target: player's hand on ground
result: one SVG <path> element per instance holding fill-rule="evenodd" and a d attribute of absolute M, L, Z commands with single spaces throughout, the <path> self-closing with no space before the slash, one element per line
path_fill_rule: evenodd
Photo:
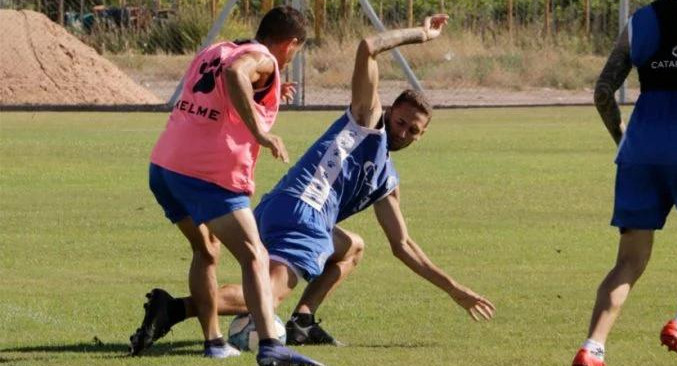
<path fill-rule="evenodd" d="M 426 36 L 426 40 L 430 40 L 435 38 L 440 35 L 444 25 L 447 24 L 449 17 L 447 14 L 437 14 L 425 18 L 423 26 Z"/>
<path fill-rule="evenodd" d="M 494 316 L 495 310 L 495 306 L 488 300 L 469 289 L 462 287 L 456 290 L 451 296 L 458 305 L 464 308 L 475 321 L 479 321 L 482 319 L 490 320 Z"/>
<path fill-rule="evenodd" d="M 258 139 L 259 144 L 271 150 L 273 157 L 277 159 L 281 159 L 283 162 L 288 163 L 289 159 L 284 143 L 280 137 L 269 133 L 263 133 Z"/>
<path fill-rule="evenodd" d="M 296 93 L 296 87 L 297 83 L 295 82 L 286 82 L 281 84 L 281 98 L 283 101 L 288 102 L 292 101 Z"/>

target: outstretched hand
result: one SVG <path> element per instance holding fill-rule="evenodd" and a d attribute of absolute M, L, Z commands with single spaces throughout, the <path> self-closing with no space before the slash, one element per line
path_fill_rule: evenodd
<path fill-rule="evenodd" d="M 426 40 L 430 40 L 438 37 L 441 33 L 443 26 L 448 23 L 449 16 L 446 14 L 437 14 L 425 18 L 423 26 L 426 36 Z"/>
<path fill-rule="evenodd" d="M 285 164 L 289 162 L 289 157 L 282 139 L 278 136 L 269 133 L 265 133 L 258 138 L 259 144 L 269 149 L 274 158 L 282 160 Z"/>
<path fill-rule="evenodd" d="M 452 299 L 460 306 L 464 308 L 475 321 L 479 321 L 482 319 L 489 320 L 494 317 L 495 306 L 488 300 L 467 288 L 461 287 L 451 295 Z"/>

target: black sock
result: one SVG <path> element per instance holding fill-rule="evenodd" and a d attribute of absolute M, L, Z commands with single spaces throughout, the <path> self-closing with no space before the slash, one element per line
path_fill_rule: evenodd
<path fill-rule="evenodd" d="M 259 347 L 264 346 L 283 346 L 282 342 L 277 339 L 273 338 L 268 338 L 266 339 L 261 339 L 259 342 Z"/>
<path fill-rule="evenodd" d="M 223 347 L 227 344 L 226 343 L 223 337 L 219 337 L 214 339 L 205 341 L 204 343 L 204 347 L 206 348 L 213 347 Z"/>
<path fill-rule="evenodd" d="M 292 320 L 296 322 L 299 326 L 305 327 L 309 326 L 315 323 L 314 314 L 310 313 L 296 313 L 296 312 L 292 314 Z"/>
<path fill-rule="evenodd" d="M 168 309 L 168 317 L 170 322 L 172 326 L 186 319 L 186 311 L 184 302 L 180 297 L 169 302 Z"/>

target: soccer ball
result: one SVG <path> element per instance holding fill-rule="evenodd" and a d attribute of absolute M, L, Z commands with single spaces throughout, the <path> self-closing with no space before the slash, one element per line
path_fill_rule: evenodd
<path fill-rule="evenodd" d="M 248 351 L 257 352 L 259 339 L 253 320 L 249 314 L 235 316 L 231 323 L 228 330 L 228 343 L 243 351 Z M 281 319 L 275 314 L 275 329 L 278 339 L 284 344 L 286 341 L 286 332 L 285 327 Z"/>

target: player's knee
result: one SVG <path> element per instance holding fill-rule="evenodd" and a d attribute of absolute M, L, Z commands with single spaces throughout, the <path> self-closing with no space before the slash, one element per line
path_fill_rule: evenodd
<path fill-rule="evenodd" d="M 649 262 L 649 256 L 628 256 L 626 257 L 622 257 L 618 259 L 617 266 L 627 273 L 629 273 L 632 278 L 636 279 L 640 277 L 643 273 L 647 266 Z"/>
<path fill-rule="evenodd" d="M 276 308 L 283 302 L 286 297 L 284 294 L 274 294 L 273 303 L 274 309 L 278 309 Z"/>
<path fill-rule="evenodd" d="M 193 252 L 193 256 L 203 264 L 206 265 L 215 265 L 218 261 L 220 252 L 218 248 L 214 249 L 208 247 L 204 247 Z"/>
<path fill-rule="evenodd" d="M 352 235 L 351 238 L 351 244 L 350 242 L 351 247 L 350 254 L 352 252 L 351 259 L 356 266 L 361 260 L 363 258 L 365 245 L 363 238 L 358 235 Z"/>
<path fill-rule="evenodd" d="M 268 271 L 268 263 L 269 259 L 268 254 L 265 248 L 259 243 L 246 243 L 244 250 L 240 251 L 236 256 L 236 258 L 242 267 L 245 268 L 250 269 L 256 272 L 263 271 Z"/>

